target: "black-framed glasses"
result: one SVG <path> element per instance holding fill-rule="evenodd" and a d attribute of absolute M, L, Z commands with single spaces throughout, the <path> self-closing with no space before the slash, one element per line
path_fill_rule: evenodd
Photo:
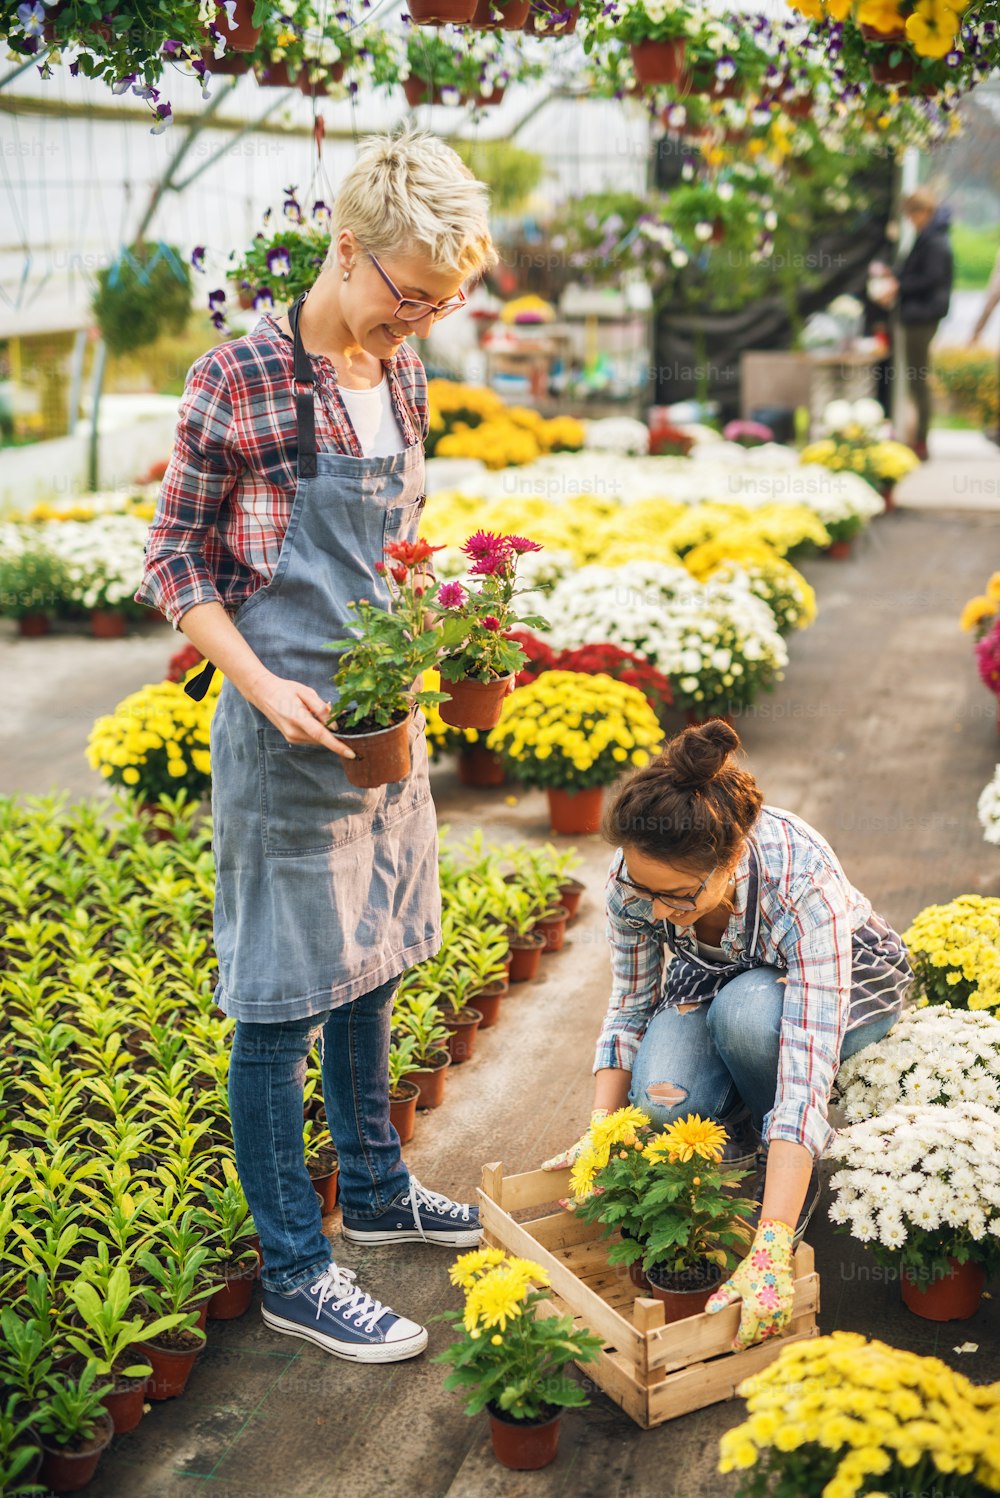
<path fill-rule="evenodd" d="M 694 892 L 688 896 L 680 896 L 662 892 L 653 891 L 635 883 L 623 873 L 624 863 L 623 857 L 615 876 L 617 881 L 644 899 L 651 901 L 658 901 L 673 910 L 688 911 L 695 909 L 699 898 L 704 891 L 708 883 L 717 871 L 718 865 L 713 868 Z"/>
<path fill-rule="evenodd" d="M 369 258 L 397 300 L 397 305 L 393 315 L 395 319 L 406 322 L 419 322 L 429 314 L 433 314 L 435 322 L 459 309 L 467 301 L 464 292 L 460 289 L 457 297 L 448 299 L 442 303 L 431 303 L 415 299 L 403 297 L 374 254 L 366 250 Z"/>

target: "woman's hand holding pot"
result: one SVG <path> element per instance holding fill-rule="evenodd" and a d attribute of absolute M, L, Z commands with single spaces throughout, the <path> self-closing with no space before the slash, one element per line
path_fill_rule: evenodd
<path fill-rule="evenodd" d="M 788 1223 L 774 1219 L 761 1219 L 749 1253 L 730 1278 L 713 1293 L 705 1307 L 707 1313 L 716 1313 L 738 1300 L 742 1301 L 741 1319 L 732 1350 L 741 1350 L 780 1333 L 791 1320 L 794 1291 L 792 1267 L 792 1245 L 794 1230 Z"/>
<path fill-rule="evenodd" d="M 316 743 L 347 759 L 357 758 L 354 751 L 334 735 L 324 724 L 331 714 L 331 704 L 324 701 L 315 690 L 308 685 L 269 674 L 256 689 L 250 700 L 282 734 L 290 745 Z"/>

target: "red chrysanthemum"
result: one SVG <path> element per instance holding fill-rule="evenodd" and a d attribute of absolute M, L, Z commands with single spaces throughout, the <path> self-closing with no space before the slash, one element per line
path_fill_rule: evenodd
<path fill-rule="evenodd" d="M 413 568 L 419 566 L 430 558 L 434 552 L 444 549 L 443 545 L 433 546 L 422 538 L 414 542 L 401 541 L 390 543 L 385 549 L 385 555 L 391 559 L 400 563 L 407 568 Z"/>

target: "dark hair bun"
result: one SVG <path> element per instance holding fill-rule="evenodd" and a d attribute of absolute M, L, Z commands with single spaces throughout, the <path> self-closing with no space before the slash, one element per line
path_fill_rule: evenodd
<path fill-rule="evenodd" d="M 731 753 L 740 747 L 740 739 L 734 729 L 722 719 L 710 719 L 704 724 L 687 728 L 667 746 L 663 758 L 673 784 L 678 790 L 693 792 L 701 789 L 715 779 L 724 767 Z"/>

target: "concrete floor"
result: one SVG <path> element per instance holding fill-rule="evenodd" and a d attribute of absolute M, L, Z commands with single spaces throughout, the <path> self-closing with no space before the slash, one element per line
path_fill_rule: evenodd
<path fill-rule="evenodd" d="M 1000 562 L 1000 525 L 990 512 L 912 508 L 876 521 L 847 561 L 814 560 L 803 568 L 818 591 L 821 615 L 811 630 L 793 640 L 786 681 L 736 723 L 769 802 L 801 814 L 830 839 L 849 876 L 898 927 L 924 905 L 965 892 L 1000 894 L 1000 855 L 980 837 L 975 801 L 999 758 L 994 700 L 978 682 L 969 640 L 957 628 L 960 607 Z M 586 1411 L 567 1413 L 558 1461 L 542 1474 L 511 1474 L 493 1464 L 484 1418 L 467 1421 L 431 1359 L 448 1334 L 433 1322 L 430 1355 L 392 1368 L 355 1368 L 271 1335 L 253 1311 L 237 1323 L 217 1323 L 183 1400 L 155 1407 L 137 1430 L 113 1444 L 88 1492 L 100 1498 L 362 1498 L 379 1498 L 390 1487 L 424 1498 L 725 1498 L 735 1484 L 716 1472 L 718 1437 L 744 1414 L 738 1399 L 642 1432 L 599 1393 Z M 578 839 L 589 893 L 562 953 L 546 957 L 541 980 L 513 992 L 497 1028 L 481 1037 L 474 1060 L 450 1076 L 446 1106 L 421 1118 L 406 1158 L 420 1179 L 457 1197 L 473 1194 L 483 1162 L 501 1159 L 509 1171 L 527 1170 L 578 1134 L 588 1114 L 593 1045 L 609 987 L 599 896 L 609 851 L 595 837 Z M 0 790 L 38 792 L 59 784 L 79 793 L 100 789 L 81 755 L 90 721 L 130 689 L 159 675 L 178 637 L 164 627 L 148 626 L 123 643 L 64 638 L 26 642 L 0 637 L 8 707 L 0 728 Z M 822 1280 L 821 1330 L 852 1329 L 949 1361 L 978 1383 L 1000 1379 L 1000 1285 L 970 1322 L 939 1325 L 912 1317 L 858 1244 L 832 1231 L 822 1204 L 809 1234 Z M 424 1321 L 459 1300 L 446 1283 L 447 1252 L 421 1248 L 340 1250 L 337 1257 L 358 1270 L 361 1282 L 406 1314 Z M 547 839 L 542 795 L 462 791 L 450 765 L 433 771 L 440 820 L 458 836 L 480 825 L 494 838 Z M 966 1342 L 979 1344 L 975 1354 L 954 1351 Z"/>

